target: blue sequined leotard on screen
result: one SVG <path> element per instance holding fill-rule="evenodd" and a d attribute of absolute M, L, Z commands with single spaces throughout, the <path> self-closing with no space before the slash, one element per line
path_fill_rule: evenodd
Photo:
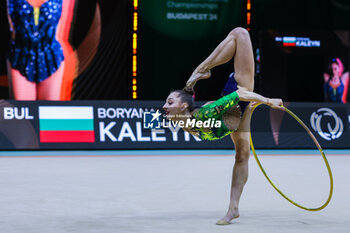
<path fill-rule="evenodd" d="M 329 83 L 331 79 L 329 79 L 324 85 L 325 91 L 328 98 L 328 101 L 334 102 L 338 102 L 343 103 L 342 96 L 344 92 L 344 85 L 341 79 L 340 80 L 340 85 L 336 88 L 332 88 Z"/>
<path fill-rule="evenodd" d="M 64 58 L 62 48 L 58 41 L 56 39 L 56 31 L 59 20 L 61 16 L 62 6 L 62 0 L 49 0 L 41 5 L 37 25 L 35 24 L 34 15 L 34 8 L 25 0 L 8 0 L 8 10 L 13 26 L 15 37 L 11 42 L 8 57 L 12 67 L 17 70 L 30 81 L 35 82 L 40 82 L 46 79 L 54 73 L 59 67 Z"/>

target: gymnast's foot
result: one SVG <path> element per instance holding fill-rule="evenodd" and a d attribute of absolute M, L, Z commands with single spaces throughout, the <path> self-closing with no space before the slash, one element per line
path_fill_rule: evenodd
<path fill-rule="evenodd" d="M 196 69 L 192 74 L 188 81 L 187 80 L 186 86 L 190 88 L 193 88 L 197 81 L 203 79 L 208 79 L 211 75 L 211 74 L 210 70 L 202 69 Z"/>
<path fill-rule="evenodd" d="M 239 218 L 239 214 L 238 210 L 232 211 L 229 210 L 225 217 L 221 219 L 216 222 L 217 225 L 226 225 L 231 224 L 231 220 L 238 218 Z"/>

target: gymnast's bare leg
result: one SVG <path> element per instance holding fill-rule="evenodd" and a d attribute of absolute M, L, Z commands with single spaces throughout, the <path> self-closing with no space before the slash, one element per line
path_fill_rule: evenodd
<path fill-rule="evenodd" d="M 250 38 L 249 34 L 245 29 L 241 28 L 234 28 L 228 35 L 214 50 L 195 70 L 192 74 L 188 81 L 186 86 L 193 87 L 198 80 L 208 78 L 210 77 L 210 69 L 219 65 L 226 63 L 234 57 L 235 78 L 240 88 L 243 88 L 249 91 L 253 91 L 254 85 L 254 60 L 252 47 Z"/>
<path fill-rule="evenodd" d="M 249 105 L 246 109 L 244 114 L 241 120 L 239 127 L 237 131 L 231 134 L 231 137 L 235 145 L 235 153 L 236 151 L 235 159 L 235 163 L 233 169 L 231 188 L 230 201 L 228 210 L 225 216 L 216 223 L 219 225 L 225 225 L 229 224 L 232 219 L 239 217 L 239 203 L 242 192 L 248 178 L 248 162 L 250 154 L 249 134 L 250 130 L 251 106 Z"/>
<path fill-rule="evenodd" d="M 253 91 L 254 85 L 254 57 L 249 33 L 244 28 L 234 28 L 228 35 L 200 65 L 195 70 L 188 81 L 186 86 L 193 87 L 198 80 L 208 78 L 210 77 L 210 69 L 214 67 L 225 63 L 234 58 L 235 78 L 240 89 L 244 89 L 248 91 Z M 235 163 L 233 169 L 231 189 L 230 202 L 228 212 L 217 224 L 222 225 L 229 224 L 232 219 L 239 217 L 239 201 L 245 184 L 248 178 L 248 162 L 250 154 L 249 137 L 250 127 L 251 109 L 248 105 L 242 118 L 237 132 L 230 135 L 235 145 L 236 152 Z"/>
<path fill-rule="evenodd" d="M 26 77 L 25 77 L 17 70 L 11 67 L 11 65 L 9 61 L 7 61 L 8 74 L 9 82 L 9 86 L 10 98 L 14 98 L 15 100 L 26 101 L 33 101 L 37 99 L 36 92 L 37 94 L 37 84 L 34 82 L 28 81 Z"/>
<path fill-rule="evenodd" d="M 44 100 L 59 101 L 60 97 L 62 82 L 64 72 L 65 62 L 61 62 L 60 66 L 51 76 L 40 83 L 37 84 L 37 99 L 40 100 Z"/>

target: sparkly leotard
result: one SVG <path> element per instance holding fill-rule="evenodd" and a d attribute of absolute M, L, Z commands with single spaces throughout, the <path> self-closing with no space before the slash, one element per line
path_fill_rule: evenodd
<path fill-rule="evenodd" d="M 235 91 L 229 94 L 210 104 L 204 106 L 192 115 L 197 120 L 206 121 L 204 120 L 213 119 L 221 121 L 221 127 L 217 128 L 203 129 L 205 128 L 194 128 L 194 130 L 198 132 L 201 139 L 206 140 L 217 140 L 223 138 L 228 135 L 234 131 L 229 130 L 224 123 L 222 118 L 224 113 L 228 111 L 232 107 L 239 103 L 239 96 Z"/>
<path fill-rule="evenodd" d="M 332 88 L 329 83 L 331 79 L 329 79 L 324 85 L 325 90 L 328 100 L 328 101 L 335 102 L 339 102 L 343 103 L 342 97 L 344 92 L 344 85 L 341 79 L 340 80 L 340 85 L 336 88 Z"/>
<path fill-rule="evenodd" d="M 231 73 L 228 80 L 225 85 L 221 94 L 223 97 L 211 104 L 203 106 L 199 111 L 194 114 L 194 119 L 204 121 L 210 118 L 221 121 L 221 128 L 212 128 L 208 129 L 198 128 L 194 128 L 193 130 L 198 132 L 201 139 L 206 140 L 216 140 L 221 139 L 234 132 L 227 128 L 222 118 L 224 113 L 228 111 L 229 109 L 237 104 L 240 106 L 241 116 L 242 116 L 249 103 L 245 101 L 240 101 L 237 93 L 236 92 L 238 89 L 238 84 L 235 78 L 235 74 Z"/>
<path fill-rule="evenodd" d="M 30 81 L 35 82 L 41 82 L 53 74 L 59 67 L 64 58 L 62 48 L 58 41 L 56 39 L 56 31 L 59 20 L 61 16 L 62 6 L 62 0 L 48 0 L 42 4 L 38 11 L 37 21 L 35 23 L 34 8 L 25 0 L 8 0 L 8 12 L 12 22 L 15 35 L 15 39 L 11 40 L 8 58 L 13 68 L 17 70 Z"/>

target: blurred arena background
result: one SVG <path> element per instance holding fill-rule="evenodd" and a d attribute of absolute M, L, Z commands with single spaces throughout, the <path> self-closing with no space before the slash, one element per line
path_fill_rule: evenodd
<path fill-rule="evenodd" d="M 350 228 L 347 198 L 349 193 L 350 117 L 349 69 L 350 65 L 350 3 L 345 0 L 200 0 L 63 0 L 63 13 L 67 18 L 62 46 L 65 62 L 61 84 L 56 87 L 60 94 L 56 99 L 16 99 L 14 92 L 15 85 L 11 81 L 8 55 L 10 51 L 12 35 L 9 8 L 11 0 L 0 2 L 0 25 L 4 42 L 0 44 L 0 172 L 1 196 L 0 226 L 8 232 L 210 232 L 239 230 L 251 232 L 346 232 Z M 326 152 L 334 173 L 335 187 L 333 200 L 325 210 L 315 214 L 305 213 L 286 202 L 268 185 L 254 161 L 250 160 L 250 177 L 242 203 L 242 218 L 226 230 L 213 224 L 224 213 L 229 195 L 229 181 L 234 159 L 234 145 L 229 137 L 219 141 L 204 142 L 176 127 L 151 129 L 147 127 L 147 114 L 161 110 L 169 91 L 183 88 L 194 69 L 234 27 L 243 27 L 249 31 L 253 47 L 255 63 L 255 84 L 254 91 L 268 97 L 282 98 L 286 107 L 292 110 L 310 129 Z M 316 206 L 325 200 L 329 185 L 325 167 L 313 142 L 302 127 L 288 114 L 262 106 L 255 111 L 251 125 L 254 144 L 273 179 L 288 193 L 299 201 Z M 196 87 L 197 105 L 219 98 L 221 90 L 233 68 L 233 62 L 212 69 L 212 78 L 198 83 Z M 340 100 L 335 101 L 328 96 L 326 76 L 332 76 L 332 67 L 336 63 L 344 76 Z"/>

